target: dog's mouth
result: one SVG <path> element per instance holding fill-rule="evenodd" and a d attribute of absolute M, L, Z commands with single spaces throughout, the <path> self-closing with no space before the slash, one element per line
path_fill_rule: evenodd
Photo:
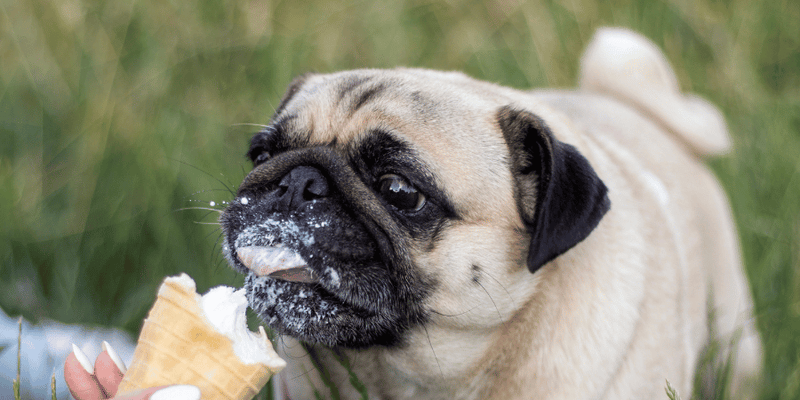
<path fill-rule="evenodd" d="M 318 283 L 318 276 L 309 266 L 305 259 L 297 252 L 282 245 L 275 246 L 248 246 L 237 248 L 236 253 L 239 260 L 242 264 L 256 275 L 260 277 L 265 276 L 276 279 L 300 283 Z"/>
<path fill-rule="evenodd" d="M 355 269 L 366 263 L 374 263 L 377 258 L 375 247 L 370 236 L 360 229 L 343 229 L 343 219 L 333 217 L 293 213 L 271 213 L 260 216 L 258 223 L 246 218 L 243 225 L 230 234 L 224 252 L 235 269 L 257 281 L 282 281 L 295 284 L 305 284 L 307 290 L 318 292 L 323 291 L 327 295 L 335 295 L 343 301 L 348 303 L 347 289 L 342 287 L 342 277 L 349 276 L 358 281 Z M 329 209 L 322 205 L 318 205 L 319 209 Z"/>
<path fill-rule="evenodd" d="M 274 331 L 310 342 L 322 343 L 330 346 L 363 347 L 378 343 L 388 345 L 399 341 L 398 331 L 393 328 L 403 316 L 397 298 L 397 286 L 391 272 L 392 268 L 386 264 L 375 237 L 360 223 L 349 217 L 339 205 L 319 201 L 301 212 L 283 212 L 236 203 L 227 210 L 221 222 L 226 235 L 223 251 L 234 269 L 245 275 L 245 287 L 250 306 Z"/>

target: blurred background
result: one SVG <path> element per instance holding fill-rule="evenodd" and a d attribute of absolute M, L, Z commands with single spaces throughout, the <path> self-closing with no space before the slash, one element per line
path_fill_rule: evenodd
<path fill-rule="evenodd" d="M 761 332 L 766 344 L 766 380 L 762 399 L 800 399 L 800 93 L 800 4 L 795 0 L 618 0 L 599 3 L 581 0 L 521 2 L 516 0 L 254 1 L 183 0 L 169 1 L 0 0 L 0 308 L 10 317 L 24 316 L 32 330 L 55 321 L 136 334 L 163 277 L 185 271 L 195 278 L 201 291 L 218 284 L 241 285 L 241 280 L 221 259 L 216 217 L 250 167 L 244 156 L 250 135 L 267 123 L 287 84 L 298 74 L 365 67 L 410 66 L 463 71 L 477 78 L 519 88 L 575 86 L 579 55 L 598 26 L 625 26 L 641 32 L 662 47 L 675 69 L 683 90 L 695 92 L 717 104 L 725 114 L 736 146 L 732 154 L 708 161 L 728 191 L 736 217 Z M 16 339 L 16 323 L 0 325 L 0 340 Z M 0 353 L 17 345 L 0 343 Z"/>

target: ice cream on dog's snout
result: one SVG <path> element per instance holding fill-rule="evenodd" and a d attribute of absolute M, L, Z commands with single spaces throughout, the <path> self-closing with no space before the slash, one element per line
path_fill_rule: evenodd
<path fill-rule="evenodd" d="M 245 311 L 248 304 L 243 289 L 236 291 L 232 288 L 223 286 L 214 288 L 202 296 L 196 293 L 195 283 L 186 273 L 175 277 L 167 277 L 159 289 L 157 299 L 145 320 L 132 361 L 117 391 L 117 395 L 154 386 L 181 384 L 189 384 L 199 387 L 203 399 L 249 400 L 257 394 L 273 374 L 287 365 L 274 351 L 263 328 L 259 327 L 258 335 L 247 328 Z"/>

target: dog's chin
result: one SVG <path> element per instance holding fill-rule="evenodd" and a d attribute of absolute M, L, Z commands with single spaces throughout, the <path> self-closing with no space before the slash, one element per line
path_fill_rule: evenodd
<path fill-rule="evenodd" d="M 244 285 L 250 307 L 273 329 L 282 334 L 291 336 L 306 342 L 319 343 L 333 347 L 362 348 L 377 345 L 389 346 L 397 344 L 400 339 L 397 330 L 397 315 L 387 309 L 366 309 L 342 300 L 348 295 L 330 290 L 320 283 L 310 283 L 290 281 L 257 275 L 251 272 L 247 274 Z M 353 299 L 360 303 L 363 299 Z"/>
<path fill-rule="evenodd" d="M 304 283 L 288 281 L 264 276 L 260 277 L 252 272 L 246 275 L 245 286 L 249 305 L 268 325 L 282 334 L 289 335 L 307 341 L 328 343 L 338 341 L 335 332 L 328 332 L 329 321 L 335 320 L 343 308 L 342 303 L 316 283 Z"/>

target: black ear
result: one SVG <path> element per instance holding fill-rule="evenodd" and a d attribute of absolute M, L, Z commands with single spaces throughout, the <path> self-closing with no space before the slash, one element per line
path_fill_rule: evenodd
<path fill-rule="evenodd" d="M 314 74 L 309 73 L 305 73 L 299 76 L 298 76 L 290 83 L 279 104 L 274 113 L 274 116 L 276 116 L 282 112 L 286 105 L 294 96 L 300 89 L 309 77 Z"/>
<path fill-rule="evenodd" d="M 529 112 L 515 109 L 508 106 L 498 110 L 498 122 L 510 150 L 512 174 L 516 182 L 516 192 L 518 207 L 531 237 L 531 242 L 528 258 L 528 265 L 531 272 L 535 272 L 540 267 L 568 250 L 587 237 L 610 207 L 607 188 L 597 175 L 587 160 L 573 146 L 556 140 L 547 126 L 540 118 Z"/>

